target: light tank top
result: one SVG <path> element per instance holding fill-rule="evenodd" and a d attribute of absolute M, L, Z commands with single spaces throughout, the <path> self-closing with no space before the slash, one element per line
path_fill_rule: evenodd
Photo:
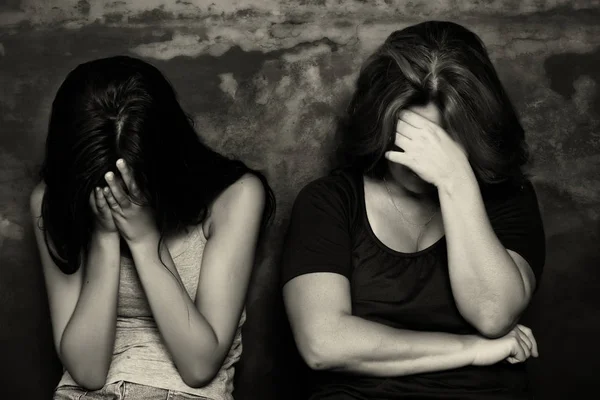
<path fill-rule="evenodd" d="M 242 351 L 241 329 L 246 317 L 245 310 L 243 311 L 231 348 L 215 378 L 207 385 L 201 388 L 192 388 L 185 384 L 181 378 L 164 343 L 155 321 L 132 260 L 121 256 L 121 266 L 115 341 L 112 360 L 108 374 L 106 384 L 122 381 L 126 381 L 159 388 L 179 391 L 216 400 L 232 400 L 234 365 L 240 358 Z M 207 241 L 200 226 L 192 228 L 179 240 L 167 240 L 167 244 L 178 272 L 191 299 L 195 299 L 204 248 Z M 69 385 L 79 386 L 65 369 L 58 386 Z"/>

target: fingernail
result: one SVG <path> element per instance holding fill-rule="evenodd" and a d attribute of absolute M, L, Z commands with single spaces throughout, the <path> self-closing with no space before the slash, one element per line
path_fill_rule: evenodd
<path fill-rule="evenodd" d="M 107 187 L 104 188 L 104 193 L 109 194 L 110 193 L 110 189 Z"/>
<path fill-rule="evenodd" d="M 100 192 L 101 191 L 100 187 L 96 187 L 95 190 L 96 192 Z"/>
<path fill-rule="evenodd" d="M 125 161 L 122 159 L 118 159 L 116 163 L 117 166 L 120 167 L 124 167 L 125 165 Z"/>
<path fill-rule="evenodd" d="M 108 180 L 112 180 L 114 176 L 115 175 L 111 172 L 107 172 L 109 173 L 106 173 L 105 178 Z"/>

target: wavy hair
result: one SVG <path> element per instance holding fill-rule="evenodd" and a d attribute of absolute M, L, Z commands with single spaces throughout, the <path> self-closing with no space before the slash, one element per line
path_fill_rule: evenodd
<path fill-rule="evenodd" d="M 472 167 L 480 183 L 486 185 L 510 181 L 519 181 L 523 176 L 521 168 L 528 160 L 529 156 L 523 129 L 514 108 L 497 75 L 483 43 L 477 35 L 464 27 L 455 23 L 442 21 L 427 21 L 392 33 L 380 47 L 365 62 L 357 79 L 356 88 L 346 113 L 338 125 L 338 136 L 342 138 L 338 156 L 342 164 L 351 166 L 372 177 L 381 177 L 385 173 L 386 165 L 384 153 L 393 147 L 396 122 L 400 111 L 407 108 L 432 103 L 439 107 L 444 128 L 452 138 L 465 147 Z"/>

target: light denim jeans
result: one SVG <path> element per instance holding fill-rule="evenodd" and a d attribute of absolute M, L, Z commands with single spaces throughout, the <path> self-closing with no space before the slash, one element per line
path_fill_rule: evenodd
<path fill-rule="evenodd" d="M 53 400 L 211 400 L 207 398 L 172 390 L 162 389 L 144 385 L 123 381 L 107 384 L 101 389 L 94 391 L 89 391 L 80 387 L 67 385 L 58 387 L 54 393 Z"/>

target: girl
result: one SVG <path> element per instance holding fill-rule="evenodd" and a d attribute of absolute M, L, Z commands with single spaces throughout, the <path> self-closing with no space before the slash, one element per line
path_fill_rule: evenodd
<path fill-rule="evenodd" d="M 31 210 L 48 293 L 56 349 L 65 369 L 53 399 L 232 399 L 234 367 L 242 352 L 241 327 L 245 319 L 244 304 L 259 234 L 274 208 L 273 195 L 264 178 L 239 161 L 231 160 L 202 145 L 169 83 L 155 67 L 135 58 L 119 56 L 87 62 L 75 68 L 61 85 L 52 106 L 41 181 L 31 195 Z"/>

